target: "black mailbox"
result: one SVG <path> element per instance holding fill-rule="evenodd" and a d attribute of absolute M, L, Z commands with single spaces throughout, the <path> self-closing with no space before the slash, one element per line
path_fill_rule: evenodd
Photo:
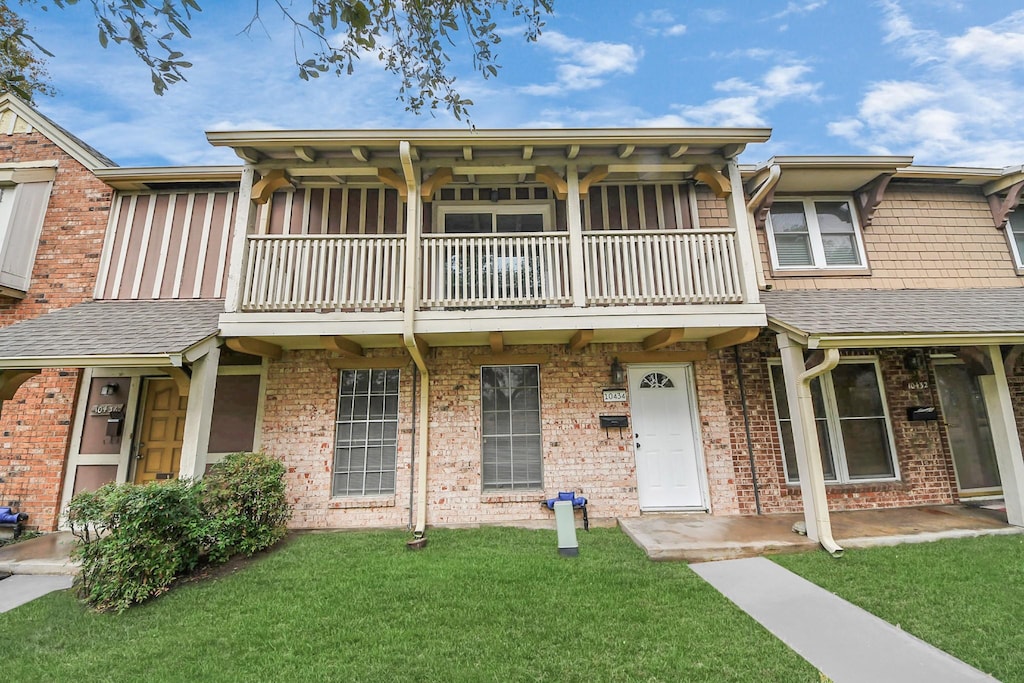
<path fill-rule="evenodd" d="M 938 419 L 937 411 L 934 406 L 914 406 L 907 408 L 907 417 L 909 421 L 933 421 Z"/>
<path fill-rule="evenodd" d="M 624 428 L 629 426 L 628 420 L 628 416 L 624 415 L 602 415 L 600 418 L 600 426 L 603 428 L 609 428 L 613 427 Z"/>

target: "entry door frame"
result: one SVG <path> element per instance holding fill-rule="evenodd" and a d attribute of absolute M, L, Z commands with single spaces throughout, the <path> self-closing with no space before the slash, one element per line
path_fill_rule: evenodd
<path fill-rule="evenodd" d="M 946 441 L 948 445 L 957 489 L 957 497 L 962 498 L 972 498 L 995 497 L 1003 495 L 1003 486 L 968 489 L 962 488 L 960 481 L 960 473 L 958 469 L 952 440 L 949 435 L 949 430 L 946 410 L 938 380 L 938 367 L 943 366 L 963 366 L 963 362 L 953 357 L 941 356 L 943 357 L 932 357 L 936 380 L 935 395 L 939 402 L 942 416 L 942 427 L 946 436 Z M 986 413 L 985 418 L 988 422 L 989 435 L 995 449 L 996 448 L 994 436 L 992 432 L 992 417 L 988 414 L 989 408 L 982 391 L 982 406 Z M 1001 480 L 1003 475 L 998 462 L 998 455 L 996 455 L 996 471 Z"/>
<path fill-rule="evenodd" d="M 696 506 L 660 507 L 640 507 L 640 485 L 637 481 L 637 502 L 642 512 L 711 512 L 706 460 L 704 452 L 694 367 L 694 363 L 639 363 L 627 365 L 628 386 L 630 387 L 630 405 L 634 429 L 638 412 L 636 398 L 632 394 L 633 380 L 637 375 L 659 369 L 681 370 L 682 372 L 692 430 L 691 436 L 693 444 L 695 465 L 697 473 L 697 482 L 701 498 L 701 504 Z M 632 441 L 634 448 L 634 462 L 636 463 L 636 453 L 637 431 L 631 430 L 634 434 Z"/>

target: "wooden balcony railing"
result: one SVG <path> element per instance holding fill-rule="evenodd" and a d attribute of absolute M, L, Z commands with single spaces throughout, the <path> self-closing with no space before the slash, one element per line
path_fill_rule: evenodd
<path fill-rule="evenodd" d="M 241 307 L 243 311 L 308 311 L 366 309 L 400 309 L 403 303 L 405 264 L 405 238 L 400 236 L 331 235 L 327 236 L 250 236 Z"/>
<path fill-rule="evenodd" d="M 561 233 L 520 235 L 424 235 L 421 242 L 422 268 L 421 304 L 425 307 L 547 306 L 571 303 L 568 258 L 568 235 Z"/>
<path fill-rule="evenodd" d="M 588 305 L 620 305 L 658 303 L 739 303 L 743 301 L 734 232 L 727 229 L 692 231 L 629 231 L 584 233 L 584 246 L 586 301 Z"/>
<path fill-rule="evenodd" d="M 735 233 L 730 230 L 642 231 L 589 232 L 583 234 L 583 282 L 571 281 L 568 233 L 545 233 L 482 235 L 423 234 L 418 252 L 421 260 L 420 305 L 425 308 L 458 308 L 560 306 L 572 305 L 574 287 L 583 288 L 587 306 L 610 306 L 656 304 L 741 303 L 743 299 Z M 249 236 L 248 254 L 242 287 L 241 311 L 399 310 L 403 306 L 406 249 L 404 236 L 332 235 L 282 236 Z"/>

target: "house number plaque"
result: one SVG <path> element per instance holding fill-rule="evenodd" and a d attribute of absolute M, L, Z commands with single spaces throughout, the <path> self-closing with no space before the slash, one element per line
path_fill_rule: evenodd
<path fill-rule="evenodd" d="M 924 390 L 929 388 L 929 381 L 909 381 L 907 384 L 907 390 Z"/>
<path fill-rule="evenodd" d="M 604 402 L 623 402 L 627 401 L 627 391 L 624 389 L 603 389 L 603 396 Z"/>

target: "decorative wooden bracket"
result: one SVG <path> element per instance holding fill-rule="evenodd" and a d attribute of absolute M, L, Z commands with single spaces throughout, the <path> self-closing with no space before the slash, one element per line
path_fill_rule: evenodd
<path fill-rule="evenodd" d="M 1024 358 L 1024 344 L 1017 344 L 1003 350 L 1003 354 L 1004 370 L 1007 375 L 1015 374 L 1016 370 L 1016 366 L 1020 363 L 1022 358 Z"/>
<path fill-rule="evenodd" d="M 384 184 L 397 190 L 400 197 L 403 201 L 407 199 L 408 195 L 408 187 L 406 183 L 393 169 L 387 168 L 377 168 L 377 177 Z"/>
<path fill-rule="evenodd" d="M 354 357 L 362 357 L 364 353 L 363 347 L 359 344 L 343 336 L 338 335 L 321 337 L 323 344 L 326 349 L 340 354 L 343 356 Z"/>
<path fill-rule="evenodd" d="M 883 174 L 856 191 L 854 195 L 859 218 L 862 228 L 870 227 L 876 210 L 882 201 L 888 185 L 894 174 Z"/>
<path fill-rule="evenodd" d="M 669 147 L 668 152 L 668 157 L 675 159 L 685 154 L 688 149 L 688 145 L 681 144 L 677 144 Z"/>
<path fill-rule="evenodd" d="M 257 204 L 266 204 L 274 192 L 279 189 L 290 186 L 292 184 L 286 173 L 283 169 L 275 169 L 269 171 L 261 177 L 261 179 L 254 184 L 252 190 L 252 201 Z"/>
<path fill-rule="evenodd" d="M 763 196 L 758 204 L 753 207 L 752 211 L 754 218 L 756 228 L 761 229 L 765 229 L 767 217 L 774 202 L 776 185 L 773 185 Z"/>
<path fill-rule="evenodd" d="M 642 341 L 642 346 L 645 351 L 654 351 L 676 343 L 682 339 L 686 330 L 682 328 L 668 328 L 659 331 L 648 336 Z"/>
<path fill-rule="evenodd" d="M 269 358 L 273 360 L 279 360 L 283 354 L 283 349 L 278 345 L 253 338 L 247 337 L 233 337 L 227 339 L 225 343 L 231 349 L 238 352 L 261 357 Z"/>
<path fill-rule="evenodd" d="M 366 147 L 354 146 L 349 149 L 354 158 L 361 162 L 365 163 L 369 161 L 370 154 Z"/>
<path fill-rule="evenodd" d="M 600 165 L 592 168 L 579 182 L 579 191 L 581 196 L 586 195 L 589 191 L 592 184 L 599 182 L 609 175 L 609 169 L 607 165 Z"/>
<path fill-rule="evenodd" d="M 499 354 L 505 351 L 505 347 L 504 340 L 502 332 L 498 331 L 493 331 L 489 333 L 489 343 L 492 353 Z"/>
<path fill-rule="evenodd" d="M 176 367 L 169 367 L 164 369 L 177 386 L 180 397 L 188 397 L 191 383 L 191 375 L 189 371 L 184 368 Z"/>
<path fill-rule="evenodd" d="M 572 351 L 579 351 L 586 347 L 594 337 L 594 330 L 590 329 L 581 329 L 575 333 L 568 344 L 568 348 Z"/>
<path fill-rule="evenodd" d="M 537 179 L 550 188 L 558 200 L 565 200 L 568 195 L 568 186 L 566 181 L 553 169 L 548 166 L 541 166 L 536 169 L 535 175 Z"/>
<path fill-rule="evenodd" d="M 636 146 L 631 144 L 626 145 L 622 145 L 617 148 L 617 156 L 621 159 L 625 159 L 631 156 L 635 152 Z"/>
<path fill-rule="evenodd" d="M 253 148 L 245 147 L 241 147 L 235 149 L 237 156 L 247 163 L 251 164 L 255 164 L 262 160 L 262 155 Z"/>
<path fill-rule="evenodd" d="M 451 168 L 447 167 L 443 167 L 435 170 L 432 176 L 423 182 L 420 189 L 420 194 L 423 199 L 429 201 L 436 192 L 442 187 L 452 181 L 453 177 L 453 172 Z"/>
<path fill-rule="evenodd" d="M 985 350 L 976 346 L 966 346 L 955 349 L 954 354 L 963 361 L 969 374 L 974 376 L 989 375 L 993 374 L 993 369 L 991 364 L 991 360 Z"/>
<path fill-rule="evenodd" d="M 987 197 L 993 217 L 994 224 L 997 229 L 1005 229 L 1010 215 L 1016 208 L 1020 200 L 1021 195 L 1024 190 L 1024 179 L 1014 184 L 1008 188 L 1006 196 L 1002 199 L 996 194 L 992 194 Z"/>
<path fill-rule="evenodd" d="M 694 174 L 695 179 L 709 186 L 717 198 L 723 198 L 729 195 L 732 191 L 731 184 L 727 177 L 719 171 L 710 165 L 703 164 L 696 167 Z"/>
<path fill-rule="evenodd" d="M 293 151 L 298 159 L 310 163 L 314 163 L 317 158 L 316 151 L 312 147 L 304 146 L 296 146 Z"/>
<path fill-rule="evenodd" d="M 760 328 L 756 327 L 741 327 L 710 337 L 706 342 L 706 347 L 709 352 L 724 348 L 749 342 L 756 338 L 760 332 Z"/>
<path fill-rule="evenodd" d="M 13 369 L 0 372 L 0 401 L 4 401 L 13 399 L 14 395 L 23 383 L 32 377 L 41 373 L 41 369 Z"/>

